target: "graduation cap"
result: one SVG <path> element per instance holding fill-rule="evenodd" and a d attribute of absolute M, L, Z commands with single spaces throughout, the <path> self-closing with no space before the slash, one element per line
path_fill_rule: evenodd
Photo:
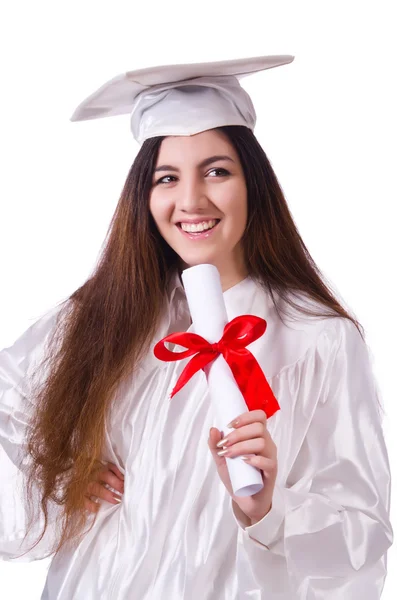
<path fill-rule="evenodd" d="M 293 62 L 294 57 L 289 55 L 277 55 L 212 62 L 158 66 L 127 72 L 108 81 L 79 105 L 71 117 L 72 121 L 88 120 L 125 114 L 131 114 L 131 128 L 134 138 L 141 144 L 146 139 L 157 136 L 180 136 L 193 135 L 206 130 L 227 125 L 243 125 L 253 130 L 256 122 L 255 110 L 249 95 L 240 85 L 239 79 L 250 74 Z"/>

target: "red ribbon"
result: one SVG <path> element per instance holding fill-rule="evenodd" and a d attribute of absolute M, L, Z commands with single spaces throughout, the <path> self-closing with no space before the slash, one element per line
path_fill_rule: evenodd
<path fill-rule="evenodd" d="M 262 318 L 252 315 L 240 315 L 235 318 L 225 325 L 222 337 L 218 342 L 210 343 L 198 334 L 187 332 L 173 333 L 165 337 L 156 344 L 153 351 L 155 356 L 162 361 L 176 361 L 195 355 L 184 368 L 170 395 L 170 399 L 181 389 L 198 370 L 203 368 L 221 353 L 228 364 L 243 395 L 249 410 L 263 409 L 269 419 L 280 407 L 258 362 L 246 346 L 254 341 L 264 334 L 268 323 Z M 165 347 L 165 342 L 175 343 L 189 349 L 181 352 L 173 352 Z"/>

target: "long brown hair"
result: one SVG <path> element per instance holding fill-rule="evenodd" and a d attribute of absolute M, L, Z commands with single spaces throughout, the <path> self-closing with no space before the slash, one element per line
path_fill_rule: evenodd
<path fill-rule="evenodd" d="M 44 364 L 48 377 L 36 388 L 35 408 L 27 443 L 30 462 L 26 489 L 28 504 L 33 487 L 39 487 L 44 518 L 43 536 L 48 525 L 49 505 L 54 502 L 61 507 L 58 528 L 59 536 L 51 552 L 58 552 L 64 545 L 77 542 L 89 522 L 84 506 L 84 500 L 87 487 L 98 467 L 103 445 L 106 418 L 117 388 L 128 376 L 133 375 L 139 361 L 145 356 L 155 333 L 164 306 L 168 282 L 180 265 L 180 259 L 160 235 L 148 208 L 153 174 L 162 138 L 153 138 L 144 142 L 129 172 L 107 235 L 98 264 L 90 278 L 65 301 L 49 343 Z M 238 126 L 220 127 L 237 150 L 244 171 L 248 194 L 248 222 L 243 238 L 243 245 L 248 273 L 269 291 L 280 315 L 273 293 L 290 305 L 293 301 L 290 292 L 303 292 L 324 307 L 323 311 L 305 313 L 350 319 L 359 328 L 359 324 L 339 303 L 327 286 L 299 234 L 275 174 L 263 150 L 250 129 Z M 35 517 L 31 511 L 30 527 Z"/>

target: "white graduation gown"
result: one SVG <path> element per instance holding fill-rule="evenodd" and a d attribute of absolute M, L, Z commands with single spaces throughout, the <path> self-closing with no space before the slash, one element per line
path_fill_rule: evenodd
<path fill-rule="evenodd" d="M 223 293 L 229 320 L 240 314 L 253 314 L 267 319 L 266 334 L 248 346 L 260 364 L 282 409 L 268 420 L 269 431 L 278 448 L 278 472 L 271 511 L 258 523 L 250 527 L 220 481 L 207 442 L 210 427 L 216 425 L 203 371 L 198 372 L 170 402 L 167 398 L 188 359 L 175 362 L 159 362 L 150 350 L 134 379 L 119 387 L 108 420 L 103 460 L 114 462 L 125 475 L 125 491 L 121 505 L 112 505 L 102 500 L 95 527 L 84 538 L 75 552 L 63 552 L 51 561 L 42 600 L 236 600 L 320 600 L 374 600 L 380 597 L 386 573 L 386 552 L 392 542 L 393 534 L 389 518 L 390 500 L 390 470 L 377 403 L 377 390 L 367 346 L 350 320 L 338 318 L 311 318 L 301 314 L 282 324 L 269 296 L 250 276 Z M 20 456 L 29 412 L 34 409 L 29 400 L 28 374 L 32 365 L 38 363 L 60 308 L 56 307 L 39 320 L 13 346 L 0 353 L 0 461 L 9 468 Z M 6 487 L 0 490 L 0 556 L 7 561 L 19 552 L 25 517 L 21 500 Z M 170 332 L 193 330 L 181 281 L 176 275 L 169 289 L 166 311 L 153 344 Z M 52 539 L 51 526 L 42 542 L 23 560 L 38 560 L 46 555 Z"/>

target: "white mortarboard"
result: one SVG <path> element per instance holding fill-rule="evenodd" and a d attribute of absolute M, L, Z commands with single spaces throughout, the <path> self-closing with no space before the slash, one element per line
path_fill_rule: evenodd
<path fill-rule="evenodd" d="M 256 122 L 255 110 L 249 95 L 240 85 L 239 79 L 256 72 L 290 63 L 295 57 L 288 55 L 281 55 L 213 62 L 160 66 L 127 72 L 108 81 L 79 105 L 71 117 L 72 121 L 87 120 L 124 114 L 131 114 L 131 129 L 134 137 L 140 144 L 146 139 L 157 136 L 181 136 L 192 135 L 210 129 L 227 125 L 243 125 L 253 130 Z"/>

